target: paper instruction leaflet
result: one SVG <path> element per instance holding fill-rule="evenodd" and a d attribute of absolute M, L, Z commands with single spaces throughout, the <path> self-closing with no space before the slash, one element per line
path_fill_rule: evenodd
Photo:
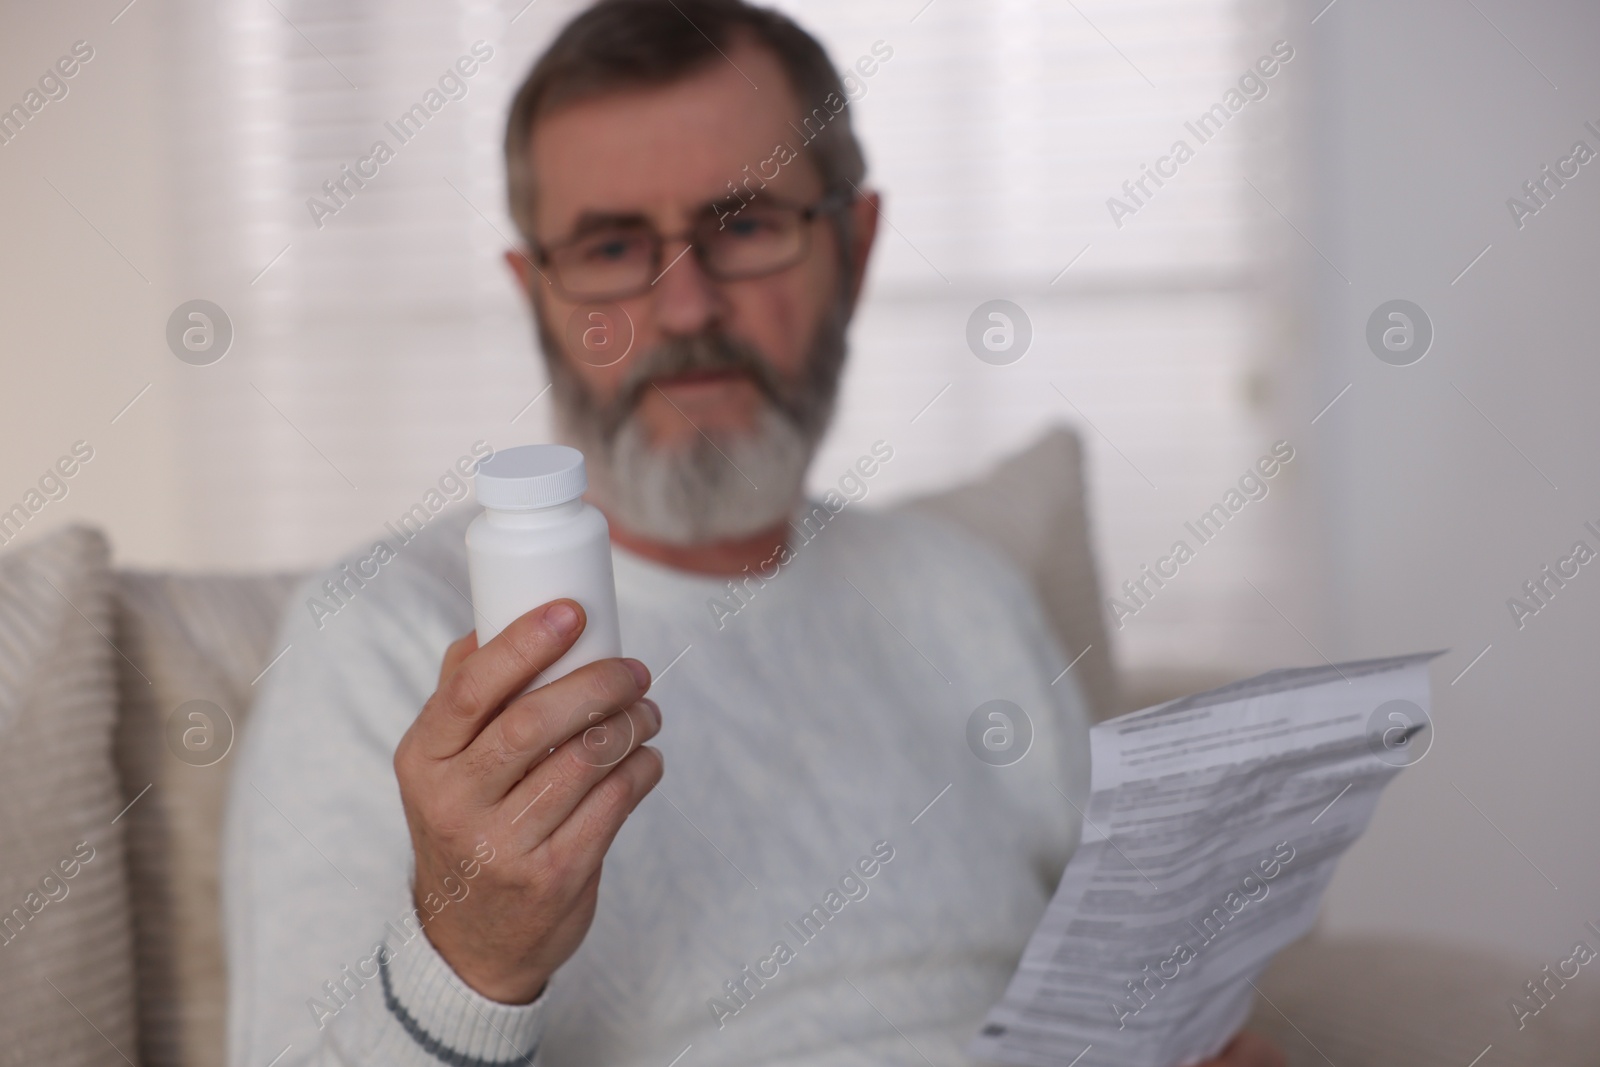
<path fill-rule="evenodd" d="M 1428 665 L 1435 652 L 1311 668 L 1281 670 L 1109 720 L 1090 729 L 1092 781 L 1080 843 L 1001 1001 L 992 1009 L 968 1051 L 979 1058 L 1026 1067 L 1180 1067 L 1215 1055 L 1247 1019 L 1256 992 L 1252 985 L 1276 952 L 1309 931 L 1338 859 L 1365 829 L 1384 786 L 1431 743 Z"/>

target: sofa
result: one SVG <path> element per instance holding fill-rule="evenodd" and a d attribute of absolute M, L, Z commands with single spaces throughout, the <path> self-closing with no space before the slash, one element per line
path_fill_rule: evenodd
<path fill-rule="evenodd" d="M 219 837 L 233 740 L 244 727 L 260 680 L 287 650 L 276 646 L 278 622 L 302 574 L 213 575 L 113 569 L 105 535 L 77 524 L 50 531 L 0 555 L 0 1065 L 214 1067 L 224 1061 L 226 973 L 219 919 Z M 1294 1065 L 1335 1064 L 1341 1067 L 1600 1065 L 1600 982 L 1577 979 L 1520 1030 L 1508 1002 L 1541 973 L 1542 961 L 1501 957 L 1446 943 L 1315 934 L 1281 954 L 1263 980 L 1253 1027 L 1277 1040 Z M 904 503 L 961 525 L 1012 558 L 1033 581 L 1062 643 L 1079 660 L 1072 669 L 1097 719 L 1229 679 L 1173 675 L 1118 679 L 1102 614 L 1087 519 L 1080 443 L 1072 433 L 1057 429 L 973 483 Z"/>

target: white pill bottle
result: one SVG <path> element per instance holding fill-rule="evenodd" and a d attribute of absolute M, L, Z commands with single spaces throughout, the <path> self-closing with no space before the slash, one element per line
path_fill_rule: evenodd
<path fill-rule="evenodd" d="M 567 598 L 578 601 L 586 616 L 586 627 L 572 648 L 536 678 L 531 688 L 548 683 L 594 660 L 622 655 L 608 524 L 601 512 L 581 499 L 588 485 L 582 453 L 574 448 L 549 444 L 518 446 L 497 451 L 481 463 L 476 474 L 476 500 L 486 510 L 470 523 L 466 535 L 470 584 L 479 648 L 518 617 L 552 600 Z"/>

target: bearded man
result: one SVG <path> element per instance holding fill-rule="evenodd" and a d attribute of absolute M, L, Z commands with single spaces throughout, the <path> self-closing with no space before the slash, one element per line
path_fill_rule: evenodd
<path fill-rule="evenodd" d="M 505 257 L 529 299 L 553 387 L 557 436 L 586 454 L 593 501 L 610 520 L 625 659 L 602 660 L 521 696 L 526 683 L 569 648 L 585 621 L 572 600 L 536 607 L 479 649 L 468 602 L 463 534 L 472 509 L 435 519 L 330 619 L 292 611 L 283 639 L 294 651 L 272 670 L 242 742 L 227 819 L 224 892 L 230 967 L 230 1062 L 239 1067 L 316 1064 L 774 1065 L 954 1064 L 1003 989 L 1077 841 L 1089 770 L 1085 712 L 1063 655 L 1024 577 L 986 548 L 935 521 L 805 499 L 805 475 L 831 412 L 878 215 L 840 80 L 818 43 L 785 16 L 733 0 L 607 0 L 575 17 L 537 62 L 510 108 L 505 145 L 510 209 L 526 244 Z M 997 698 L 1028 709 L 1034 738 L 1025 758 L 1003 769 L 975 759 L 964 739 L 972 709 Z M 859 482 L 895 454 L 891 426 L 848 473 Z M 1272 1063 L 1277 1055 L 1244 1038 L 1225 1062 Z M 611 712 L 599 727 L 585 714 L 599 702 Z"/>

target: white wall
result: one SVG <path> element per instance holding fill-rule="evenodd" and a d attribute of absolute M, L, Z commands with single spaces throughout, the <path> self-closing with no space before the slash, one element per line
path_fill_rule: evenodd
<path fill-rule="evenodd" d="M 1329 655 L 1340 656 L 1449 646 L 1435 668 L 1436 746 L 1389 789 L 1370 833 L 1342 866 L 1324 914 L 1332 927 L 1439 933 L 1524 950 L 1546 960 L 1569 953 L 1585 919 L 1600 919 L 1600 849 L 1597 845 L 1600 660 L 1600 561 L 1589 565 L 1519 632 L 1505 601 L 1581 538 L 1600 551 L 1600 538 L 1581 529 L 1587 519 L 1600 528 L 1600 362 L 1595 361 L 1595 282 L 1600 270 L 1600 159 L 1590 164 L 1518 231 L 1505 200 L 1580 139 L 1600 151 L 1600 137 L 1583 123 L 1600 124 L 1600 9 L 1589 3 L 1430 0 L 1404 4 L 1341 0 L 1310 27 L 1320 84 L 1310 121 L 1320 214 L 1312 238 L 1349 282 L 1317 258 L 1319 397 L 1307 417 L 1350 382 L 1353 387 L 1317 424 L 1332 611 Z M 1413 366 L 1391 367 L 1374 358 L 1363 338 L 1367 316 L 1379 303 L 1398 296 L 1420 303 L 1437 329 L 1432 350 Z M 1451 682 L 1488 645 L 1489 651 L 1458 681 Z"/>
<path fill-rule="evenodd" d="M 0 391 L 0 511 L 19 503 L 45 472 L 81 439 L 95 454 L 67 483 L 68 493 L 30 519 L 24 538 L 74 519 L 99 523 L 137 547 L 171 540 L 181 511 L 183 468 L 174 428 L 177 397 L 173 386 L 188 369 L 170 356 L 162 340 L 166 315 L 178 301 L 169 284 L 176 227 L 162 209 L 164 123 L 157 95 L 161 79 L 149 21 L 129 14 L 112 23 L 121 3 L 91 12 L 80 6 L 8 3 L 0 13 L 0 106 L 8 110 L 80 39 L 94 54 L 66 83 L 67 96 L 46 104 L 10 143 L 0 144 Z M 152 387 L 118 419 L 118 413 L 148 385 Z"/>

